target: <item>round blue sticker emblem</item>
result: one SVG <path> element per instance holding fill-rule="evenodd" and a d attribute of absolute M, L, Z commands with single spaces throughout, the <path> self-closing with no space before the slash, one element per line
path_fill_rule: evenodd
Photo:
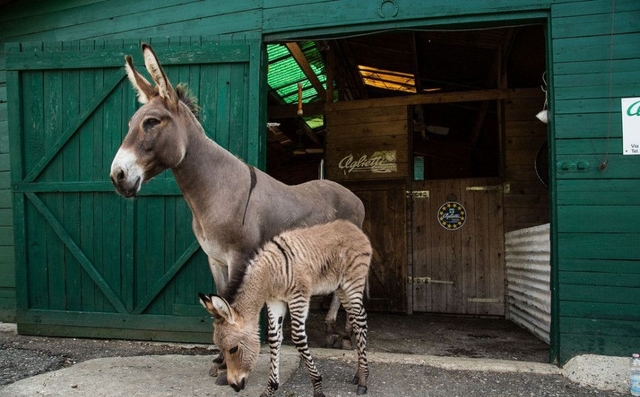
<path fill-rule="evenodd" d="M 466 210 L 460 203 L 451 201 L 445 203 L 439 208 L 438 213 L 438 221 L 442 227 L 448 230 L 455 230 L 460 228 L 464 225 L 466 218 Z"/>

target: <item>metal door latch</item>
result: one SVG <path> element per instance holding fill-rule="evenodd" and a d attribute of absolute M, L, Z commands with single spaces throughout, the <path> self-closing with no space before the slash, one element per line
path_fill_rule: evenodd
<path fill-rule="evenodd" d="M 415 284 L 442 284 L 453 285 L 454 283 L 453 281 L 443 280 L 435 280 L 430 277 L 407 277 L 408 283 Z"/>
<path fill-rule="evenodd" d="M 490 191 L 501 190 L 506 194 L 510 193 L 510 184 L 508 183 L 504 183 L 503 185 L 481 186 L 467 186 L 466 189 L 468 191 Z"/>

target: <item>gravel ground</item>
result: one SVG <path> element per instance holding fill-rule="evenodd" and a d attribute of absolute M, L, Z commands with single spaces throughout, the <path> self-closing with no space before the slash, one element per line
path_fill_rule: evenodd
<path fill-rule="evenodd" d="M 14 324 L 0 324 L 0 385 L 6 385 L 31 376 L 71 366 L 76 363 L 92 359 L 106 357 L 178 354 L 183 355 L 212 355 L 218 352 L 213 347 L 119 340 L 107 340 L 43 337 L 17 335 Z"/>

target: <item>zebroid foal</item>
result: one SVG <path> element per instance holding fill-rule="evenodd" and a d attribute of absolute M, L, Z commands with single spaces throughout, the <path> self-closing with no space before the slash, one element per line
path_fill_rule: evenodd
<path fill-rule="evenodd" d="M 314 397 L 323 397 L 322 380 L 309 350 L 305 328 L 311 296 L 326 294 L 336 291 L 346 311 L 356 339 L 358 359 L 358 366 L 354 381 L 359 395 L 367 392 L 368 365 L 366 355 L 367 316 L 363 304 L 363 296 L 367 287 L 372 248 L 368 238 L 358 227 L 347 221 L 338 220 L 325 224 L 283 232 L 266 243 L 248 263 L 246 272 L 239 284 L 236 294 L 228 301 L 219 296 L 199 294 L 201 303 L 214 317 L 213 342 L 223 352 L 227 366 L 227 378 L 229 385 L 237 391 L 242 390 L 258 358 L 260 348 L 259 319 L 261 310 L 266 302 L 268 319 L 268 342 L 270 349 L 270 372 L 269 381 L 262 396 L 267 397 L 273 396 L 279 385 L 279 354 L 283 338 L 282 323 L 288 306 L 291 316 L 292 340 L 304 361 L 314 388 Z"/>

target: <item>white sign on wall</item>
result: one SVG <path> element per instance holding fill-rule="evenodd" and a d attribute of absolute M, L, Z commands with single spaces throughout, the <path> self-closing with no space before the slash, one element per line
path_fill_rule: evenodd
<path fill-rule="evenodd" d="M 621 98 L 622 122 L 623 148 L 623 155 L 640 155 L 640 98 L 636 97 L 636 98 Z"/>

